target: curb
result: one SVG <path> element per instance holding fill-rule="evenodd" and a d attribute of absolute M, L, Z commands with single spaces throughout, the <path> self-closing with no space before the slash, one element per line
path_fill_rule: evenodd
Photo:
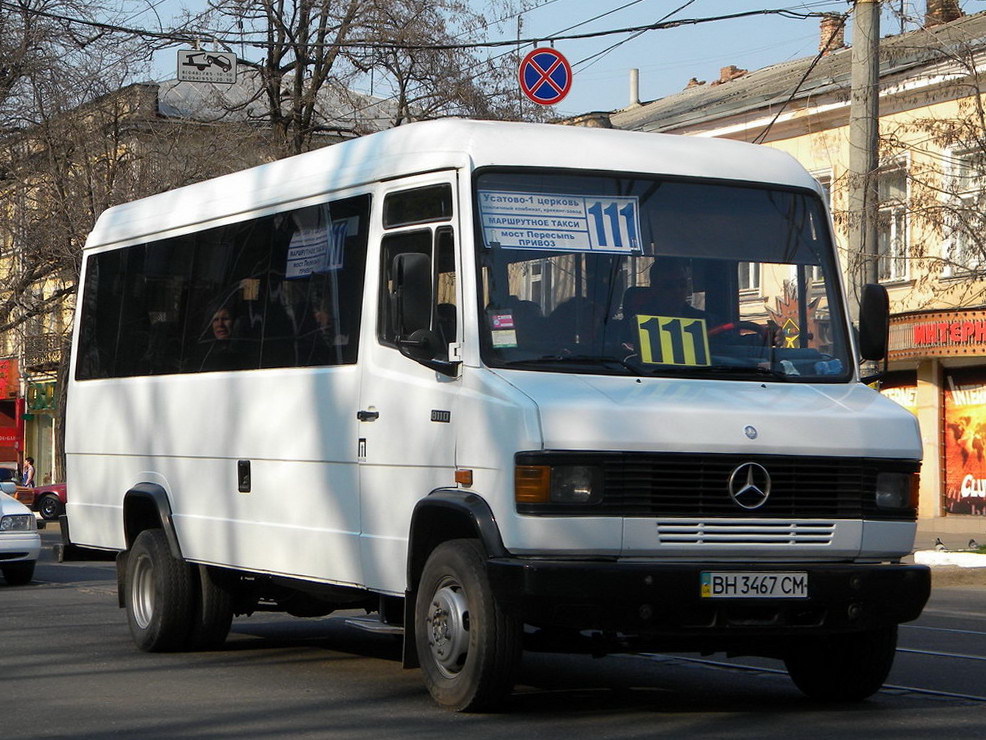
<path fill-rule="evenodd" d="M 986 587 L 986 555 L 972 552 L 926 550 L 913 553 L 914 563 L 931 566 L 932 588 L 939 587 L 978 586 Z"/>
<path fill-rule="evenodd" d="M 963 587 L 986 587 L 986 568 L 967 568 L 956 566 L 932 566 L 931 570 L 932 588 Z"/>

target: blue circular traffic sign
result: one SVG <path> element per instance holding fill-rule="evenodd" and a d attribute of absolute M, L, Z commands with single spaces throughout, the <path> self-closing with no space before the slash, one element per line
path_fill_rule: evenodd
<path fill-rule="evenodd" d="M 552 105 L 562 100 L 570 90 L 572 79 L 572 69 L 565 57 L 552 48 L 542 47 L 531 51 L 521 63 L 519 70 L 519 80 L 522 91 L 531 101 L 543 105 Z"/>

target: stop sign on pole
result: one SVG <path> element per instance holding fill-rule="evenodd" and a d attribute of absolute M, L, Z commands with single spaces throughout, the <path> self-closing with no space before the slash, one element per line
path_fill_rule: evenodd
<path fill-rule="evenodd" d="M 542 47 L 531 51 L 521 63 L 519 70 L 519 80 L 522 91 L 533 102 L 543 105 L 552 105 L 561 101 L 568 94 L 572 81 L 572 72 L 571 67 L 563 55 L 552 48 Z"/>

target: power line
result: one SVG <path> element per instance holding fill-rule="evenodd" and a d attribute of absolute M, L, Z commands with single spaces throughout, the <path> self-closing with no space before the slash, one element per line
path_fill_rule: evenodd
<path fill-rule="evenodd" d="M 584 65 L 583 69 L 587 69 L 620 46 L 634 40 L 646 31 L 641 31 L 632 35 L 628 38 L 611 45 L 605 49 L 576 62 L 572 67 Z M 682 10 L 693 4 L 697 0 L 687 0 L 684 4 L 673 10 L 659 20 L 664 21 L 675 15 Z M 584 63 L 591 62 L 588 64 Z"/>
<path fill-rule="evenodd" d="M 636 34 L 653 30 L 664 30 L 678 27 L 760 16 L 777 16 L 800 20 L 828 15 L 821 12 L 801 12 L 784 8 L 753 10 L 715 16 L 661 21 L 644 25 L 575 34 L 560 33 L 545 37 L 478 42 L 441 44 L 408 44 L 366 39 L 337 42 L 318 42 L 307 44 L 311 48 L 330 48 L 379 49 L 413 51 L 437 51 L 463 49 L 490 48 L 524 45 L 539 42 L 551 42 L 592 38 L 625 34 Z M 215 33 L 207 30 L 178 32 L 159 32 L 70 17 L 35 9 L 26 9 L 10 3 L 5 0 L 0 0 L 0 6 L 9 10 L 107 32 L 121 33 L 136 37 L 183 43 L 192 43 L 203 38 L 232 47 L 237 44 L 244 44 L 256 48 L 268 48 L 268 42 L 249 40 L 251 33 Z"/>
<path fill-rule="evenodd" d="M 759 135 L 753 139 L 753 143 L 758 144 L 763 143 L 772 127 L 777 121 L 783 112 L 795 97 L 818 63 L 825 55 L 839 33 L 845 25 L 848 18 L 848 13 L 841 15 L 839 25 L 831 33 L 829 38 L 826 42 L 824 47 L 820 49 L 789 96 L 780 107 L 773 118 Z"/>

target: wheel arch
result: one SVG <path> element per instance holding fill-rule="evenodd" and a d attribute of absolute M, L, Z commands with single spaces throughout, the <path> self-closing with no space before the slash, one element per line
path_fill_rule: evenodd
<path fill-rule="evenodd" d="M 137 484 L 127 491 L 124 497 L 123 513 L 125 538 L 128 550 L 132 546 L 135 539 L 142 531 L 152 528 L 160 528 L 164 531 L 172 556 L 179 560 L 183 559 L 180 546 L 173 523 L 171 503 L 167 493 L 163 487 L 155 483 L 144 482 Z"/>
<path fill-rule="evenodd" d="M 494 516 L 487 502 L 476 494 L 453 489 L 437 489 L 424 498 L 418 501 L 413 510 L 409 533 L 406 583 L 409 590 L 416 590 L 416 585 L 429 555 L 436 546 L 447 540 L 462 538 L 474 538 L 480 541 L 488 557 L 501 557 L 507 554 Z"/>
<path fill-rule="evenodd" d="M 429 555 L 441 543 L 451 539 L 468 538 L 478 539 L 488 558 L 506 556 L 507 552 L 503 544 L 498 525 L 491 509 L 486 501 L 477 494 L 456 489 L 436 489 L 416 503 L 412 514 L 409 531 L 404 611 L 404 629 L 403 664 L 405 668 L 418 667 L 414 634 L 414 612 L 418 583 Z"/>

